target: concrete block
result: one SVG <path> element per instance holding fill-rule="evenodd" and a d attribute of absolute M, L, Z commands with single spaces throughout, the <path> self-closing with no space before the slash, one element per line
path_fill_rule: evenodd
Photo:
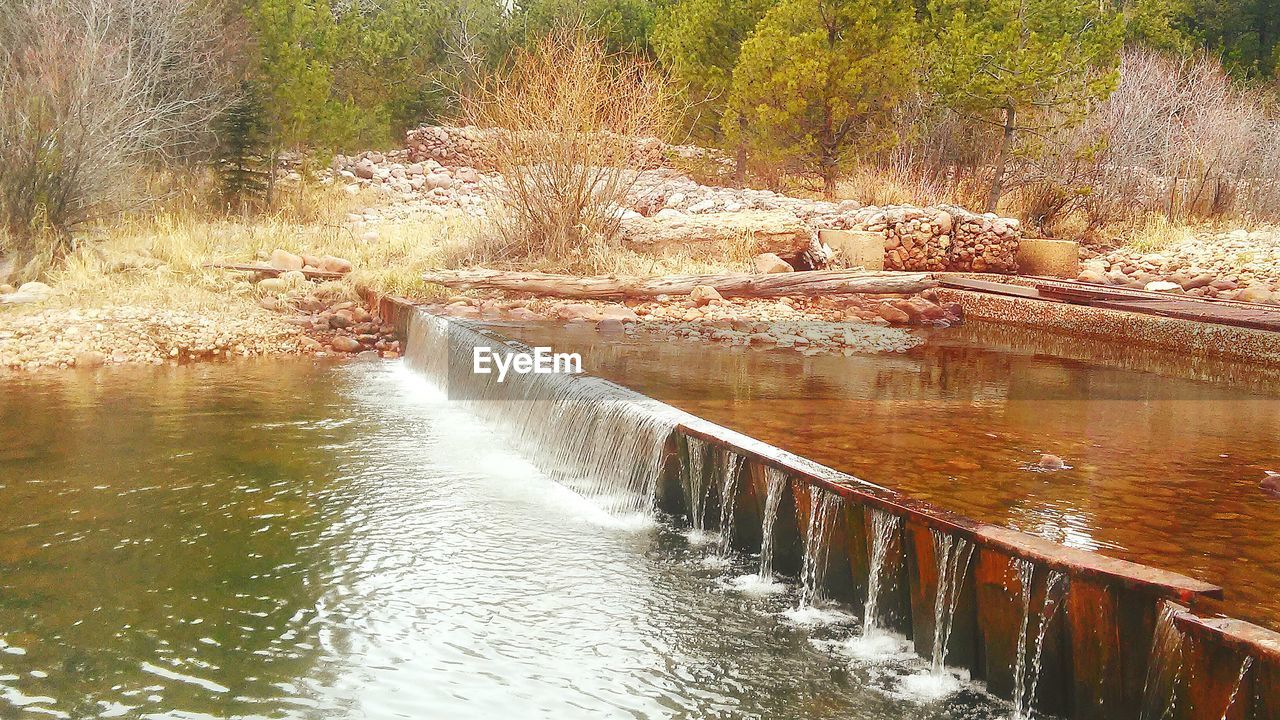
<path fill-rule="evenodd" d="M 1022 238 L 1019 242 L 1017 257 L 1017 266 L 1019 274 L 1067 278 L 1074 280 L 1080 273 L 1079 253 L 1079 245 L 1076 241 Z"/>
<path fill-rule="evenodd" d="M 883 270 L 885 250 L 883 234 L 875 232 L 831 229 L 819 229 L 819 241 L 840 252 L 849 266 L 863 268 L 867 270 Z"/>

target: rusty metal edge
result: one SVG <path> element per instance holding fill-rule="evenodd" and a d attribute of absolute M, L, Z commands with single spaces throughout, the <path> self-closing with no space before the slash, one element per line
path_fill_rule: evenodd
<path fill-rule="evenodd" d="M 1273 663 L 1280 664 L 1280 633 L 1268 629 L 1248 622 L 1224 616 L 1201 617 L 1185 606 L 1173 605 L 1173 622 L 1184 635 L 1208 640 L 1248 655 Z"/>

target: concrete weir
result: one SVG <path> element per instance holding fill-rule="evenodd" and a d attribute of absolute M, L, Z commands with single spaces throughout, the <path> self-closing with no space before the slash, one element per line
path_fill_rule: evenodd
<path fill-rule="evenodd" d="M 597 378 L 560 376 L 560 384 L 581 382 L 604 387 L 611 413 L 618 414 L 618 404 L 631 404 L 661 448 L 656 462 L 639 461 L 657 476 L 648 485 L 628 476 L 618 487 L 648 486 L 653 496 L 641 503 L 687 521 L 692 528 L 718 534 L 727 547 L 751 554 L 767 550 L 770 572 L 800 579 L 802 603 L 829 603 L 861 618 L 864 633 L 885 632 L 905 637 L 938 671 L 944 666 L 965 670 L 992 694 L 1012 701 L 1014 718 L 1030 718 L 1032 713 L 1090 720 L 1273 720 L 1280 717 L 1280 634 L 1234 619 L 1196 615 L 1201 600 L 1222 597 L 1223 589 L 1185 576 L 1060 545 L 1002 527 L 980 523 L 819 464 Z M 384 319 L 406 331 L 408 357 L 438 349 L 415 348 L 413 343 L 502 344 L 517 350 L 525 346 L 472 324 L 430 316 L 406 301 L 383 297 L 374 299 Z M 525 388 L 512 400 L 564 402 L 570 397 L 589 414 L 591 404 L 566 389 L 549 392 Z M 470 398 L 500 399 L 507 390 L 486 378 L 482 394 L 469 387 Z M 414 329 L 426 319 L 434 328 L 429 335 Z M 543 382 L 548 376 L 527 376 L 522 385 Z M 628 423 L 611 421 L 600 428 L 625 428 Z M 595 478 L 596 487 L 607 485 L 607 478 Z M 617 462 L 599 466 L 613 472 Z"/>

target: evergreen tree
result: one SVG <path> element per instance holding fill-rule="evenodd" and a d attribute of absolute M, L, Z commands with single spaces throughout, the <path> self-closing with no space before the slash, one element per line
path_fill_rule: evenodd
<path fill-rule="evenodd" d="M 826 194 L 834 194 L 836 178 L 862 152 L 877 149 L 894 142 L 889 120 L 894 109 L 913 87 L 915 26 L 910 6 L 897 0 L 783 0 L 763 17 L 751 38 L 744 43 L 733 76 L 733 90 L 723 129 L 731 136 L 740 132 L 737 114 L 745 116 L 747 139 L 754 149 L 778 158 L 795 158 L 821 176 Z"/>
<path fill-rule="evenodd" d="M 266 157 L 267 129 L 260 96 L 250 83 L 242 83 L 239 99 L 227 109 L 217 126 L 218 152 L 216 163 L 221 195 L 228 208 L 243 210 L 262 198 L 267 188 L 269 176 Z"/>
<path fill-rule="evenodd" d="M 994 211 L 1004 191 L 1007 168 L 1020 133 L 1079 122 L 1093 102 L 1105 98 L 1115 87 L 1124 26 L 1121 15 L 1094 0 L 929 0 L 927 21 L 933 37 L 929 86 L 947 106 L 968 117 L 1000 128 L 999 148 L 987 199 L 987 211 Z"/>
<path fill-rule="evenodd" d="M 684 83 L 712 128 L 719 129 L 732 87 L 734 69 L 737 64 L 742 45 L 753 32 L 762 17 L 774 4 L 775 0 L 681 0 L 662 11 L 655 27 L 652 42 L 659 57 L 675 78 Z M 740 128 L 736 167 L 738 183 L 742 185 L 745 175 L 746 145 Z M 745 115 L 738 114 L 739 122 L 745 122 Z"/>

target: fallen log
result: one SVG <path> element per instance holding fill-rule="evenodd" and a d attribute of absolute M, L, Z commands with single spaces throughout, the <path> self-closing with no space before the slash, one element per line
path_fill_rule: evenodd
<path fill-rule="evenodd" d="M 722 297 L 757 297 L 812 296 L 838 294 L 913 294 L 939 284 L 930 273 L 917 273 L 829 270 L 766 274 L 733 274 L 654 277 L 623 277 L 605 276 L 583 277 L 531 272 L 513 272 L 480 269 L 430 272 L 422 276 L 426 282 L 456 289 L 492 289 L 554 297 L 582 299 L 607 299 L 653 297 L 660 295 L 687 295 L 697 286 L 712 286 Z"/>
<path fill-rule="evenodd" d="M 205 263 L 203 267 L 213 269 L 220 269 L 258 273 L 271 277 L 276 277 L 288 271 L 268 265 L 260 264 L 212 263 Z M 299 271 L 308 279 L 340 279 L 344 277 L 344 273 L 320 270 L 303 269 Z"/>

